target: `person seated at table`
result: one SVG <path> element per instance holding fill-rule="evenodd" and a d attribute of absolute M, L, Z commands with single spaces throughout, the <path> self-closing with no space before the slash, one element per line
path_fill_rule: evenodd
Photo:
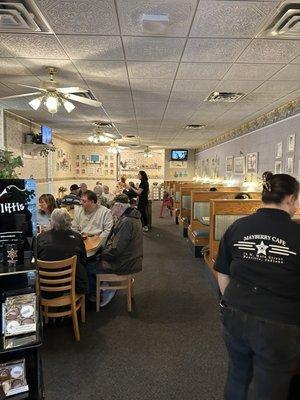
<path fill-rule="evenodd" d="M 82 207 L 75 208 L 74 218 L 72 224 L 72 228 L 82 234 L 93 235 L 98 235 L 102 237 L 107 237 L 113 225 L 113 220 L 111 211 L 105 207 L 101 205 L 97 204 L 97 196 L 93 191 L 87 190 L 81 197 Z"/>
<path fill-rule="evenodd" d="M 50 219 L 52 211 L 57 208 L 56 200 L 52 194 L 42 194 L 39 198 L 39 209 L 37 215 L 37 223 L 41 228 L 41 230 L 45 230 L 50 229 Z"/>
<path fill-rule="evenodd" d="M 120 179 L 120 180 L 117 184 L 116 191 L 116 195 L 121 194 L 122 194 L 123 190 L 126 189 L 127 185 L 126 181 L 126 177 L 124 176 L 123 175 Z"/>
<path fill-rule="evenodd" d="M 88 189 L 87 185 L 86 183 L 82 183 L 79 185 L 79 189 L 78 196 L 81 197 Z"/>
<path fill-rule="evenodd" d="M 107 185 L 103 185 L 103 190 L 102 197 L 105 198 L 108 204 L 113 201 L 114 197 L 114 196 L 110 191 L 109 187 Z"/>
<path fill-rule="evenodd" d="M 37 236 L 37 259 L 45 261 L 53 261 L 67 259 L 77 254 L 76 279 L 76 293 L 85 294 L 89 292 L 88 283 L 88 278 L 86 270 L 87 258 L 84 241 L 79 233 L 71 230 L 71 217 L 67 210 L 63 208 L 61 209 L 56 208 L 51 215 L 51 229 Z"/>
<path fill-rule="evenodd" d="M 80 198 L 78 194 L 80 189 L 78 185 L 76 184 L 72 184 L 70 187 L 70 194 L 64 196 L 64 197 L 61 202 L 61 205 L 71 206 L 71 208 L 74 208 L 74 205 L 81 205 L 81 203 Z"/>
<path fill-rule="evenodd" d="M 217 188 L 216 187 L 212 187 L 208 190 L 210 191 L 214 192 L 212 191 L 217 191 Z"/>
<path fill-rule="evenodd" d="M 136 209 L 130 207 L 128 196 L 122 194 L 115 197 L 113 205 L 111 209 L 112 214 L 117 220 L 110 232 L 105 245 L 99 256 L 100 262 L 88 265 L 88 271 L 90 290 L 91 296 L 95 295 L 96 286 L 95 283 L 97 273 L 111 273 L 120 275 L 124 275 L 136 273 L 142 270 L 143 250 L 143 237 L 141 219 L 141 213 Z M 112 299 L 115 294 L 115 290 L 107 290 L 103 292 L 100 306 L 106 305 Z"/>

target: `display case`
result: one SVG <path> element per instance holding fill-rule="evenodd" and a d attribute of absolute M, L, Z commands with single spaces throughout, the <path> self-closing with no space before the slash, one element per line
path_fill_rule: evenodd
<path fill-rule="evenodd" d="M 0 400 L 5 398 L 12 399 L 44 399 L 44 390 L 40 349 L 42 342 L 42 321 L 40 315 L 40 308 L 37 290 L 36 252 L 35 248 L 36 218 L 35 182 L 31 180 L 21 180 L 0 180 L 0 326 Z"/>

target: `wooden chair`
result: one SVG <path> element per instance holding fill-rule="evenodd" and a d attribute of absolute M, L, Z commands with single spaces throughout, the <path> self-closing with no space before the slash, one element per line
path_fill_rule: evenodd
<path fill-rule="evenodd" d="M 48 318 L 52 318 L 68 316 L 72 317 L 74 333 L 77 341 L 80 341 L 80 335 L 78 323 L 77 311 L 81 308 L 81 321 L 85 322 L 85 294 L 76 294 L 75 289 L 75 282 L 76 270 L 77 256 L 72 257 L 67 259 L 55 261 L 45 261 L 39 260 L 37 261 L 39 274 L 39 281 L 38 279 L 40 297 L 42 309 L 42 315 L 44 316 L 46 325 L 48 322 Z M 49 298 L 43 297 L 43 293 L 48 293 L 53 295 L 57 294 L 57 297 Z M 56 310 L 64 306 L 64 310 L 60 311 Z M 55 308 L 55 311 L 50 311 L 49 308 Z"/>
<path fill-rule="evenodd" d="M 132 312 L 132 307 L 133 291 L 132 286 L 134 282 L 134 278 L 130 275 L 103 274 L 96 274 L 96 311 L 99 312 L 100 306 L 100 290 L 127 290 L 127 308 L 128 312 Z M 101 286 L 101 282 L 107 282 L 120 283 L 119 285 L 109 286 Z"/>

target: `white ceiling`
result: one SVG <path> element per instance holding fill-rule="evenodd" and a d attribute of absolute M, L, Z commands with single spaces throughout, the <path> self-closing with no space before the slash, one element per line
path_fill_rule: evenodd
<path fill-rule="evenodd" d="M 166 147 L 181 146 L 195 148 L 243 122 L 290 100 L 300 98 L 300 41 L 255 38 L 269 15 L 280 2 L 276 0 L 256 1 L 205 0 L 35 0 L 54 33 L 50 34 L 26 34 L 0 33 L 0 96 L 24 93 L 26 89 L 11 84 L 20 83 L 37 86 L 48 77 L 43 67 L 50 65 L 60 68 L 57 78 L 61 86 L 78 86 L 90 89 L 103 104 L 111 119 L 123 135 L 138 135 L 143 144 Z M 91 132 L 91 121 L 108 119 L 102 110 L 77 104 L 75 109 L 70 115 L 62 111 L 53 116 L 45 111 L 33 111 L 28 105 L 28 98 L 5 100 L 4 107 L 38 122 L 46 123 L 68 139 L 81 140 Z M 140 23 L 142 13 L 169 14 L 170 24 L 166 36 L 145 36 Z M 203 101 L 211 91 L 243 91 L 246 96 L 237 103 L 215 104 Z M 183 129 L 186 124 L 204 124 L 208 126 L 200 131 L 188 131 Z"/>

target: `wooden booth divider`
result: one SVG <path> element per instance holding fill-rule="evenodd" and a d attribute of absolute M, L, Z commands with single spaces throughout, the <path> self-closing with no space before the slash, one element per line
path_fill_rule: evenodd
<path fill-rule="evenodd" d="M 193 250 L 195 257 L 201 257 L 201 249 L 209 244 L 210 206 L 210 200 L 217 199 L 234 199 L 234 198 L 238 192 L 228 191 L 205 192 L 194 190 L 191 193 L 191 213 L 190 224 L 188 228 L 188 237 L 190 241 L 190 245 L 193 246 Z M 247 192 L 251 197 L 253 199 L 260 199 L 261 193 L 259 192 Z"/>

